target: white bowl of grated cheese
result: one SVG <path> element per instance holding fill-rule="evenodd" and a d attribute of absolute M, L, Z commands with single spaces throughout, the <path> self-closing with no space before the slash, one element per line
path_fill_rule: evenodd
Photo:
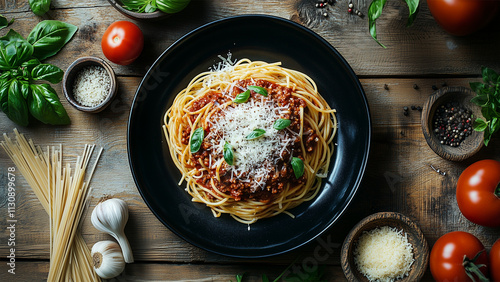
<path fill-rule="evenodd" d="M 117 86 L 115 74 L 111 66 L 105 61 L 97 57 L 82 57 L 73 62 L 67 69 L 63 78 L 63 91 L 65 96 L 69 103 L 77 109 L 86 112 L 97 113 L 103 110 L 109 105 L 116 95 L 117 91 Z"/>
<path fill-rule="evenodd" d="M 426 239 L 417 225 L 409 218 L 399 213 L 391 212 L 380 212 L 366 217 L 353 227 L 345 239 L 341 252 L 341 264 L 345 275 L 348 281 L 419 281 L 425 273 L 428 264 L 429 248 Z"/>

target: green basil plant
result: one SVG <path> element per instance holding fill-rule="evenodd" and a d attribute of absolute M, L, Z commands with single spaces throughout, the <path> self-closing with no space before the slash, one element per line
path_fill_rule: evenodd
<path fill-rule="evenodd" d="M 44 123 L 56 125 L 69 124 L 70 120 L 55 91 L 51 86 L 43 81 L 55 84 L 59 83 L 63 77 L 63 71 L 55 65 L 42 63 L 41 61 L 58 53 L 61 48 L 71 39 L 77 30 L 77 26 L 53 20 L 46 20 L 37 24 L 26 39 L 18 33 L 12 29 L 4 36 L 0 38 L 0 109 L 6 114 L 9 119 L 22 126 L 28 126 L 30 115 Z"/>

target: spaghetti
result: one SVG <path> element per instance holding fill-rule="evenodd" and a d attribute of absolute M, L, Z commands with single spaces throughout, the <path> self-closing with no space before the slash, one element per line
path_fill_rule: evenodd
<path fill-rule="evenodd" d="M 102 150 L 99 153 L 91 170 L 87 176 L 89 180 L 85 181 L 86 172 L 90 162 L 95 146 L 86 145 L 82 156 L 78 158 L 73 171 L 69 164 L 63 167 L 62 162 L 63 155 L 61 145 L 57 150 L 55 147 L 49 148 L 44 152 L 30 140 L 28 140 L 15 129 L 16 141 L 14 141 L 4 133 L 4 140 L 0 144 L 4 149 L 29 184 L 50 218 L 50 265 L 47 281 L 100 281 L 92 266 L 92 259 L 90 251 L 78 229 L 79 224 L 90 189 L 88 185 Z"/>
<path fill-rule="evenodd" d="M 163 130 L 174 162 L 182 174 L 179 185 L 186 180 L 186 191 L 192 196 L 193 201 L 206 204 L 216 217 L 226 213 L 241 223 L 251 224 L 260 219 L 286 213 L 293 217 L 288 210 L 314 198 L 319 191 L 322 177 L 326 176 L 334 149 L 334 139 L 337 129 L 335 112 L 318 92 L 315 82 L 303 73 L 281 67 L 279 63 L 269 63 L 244 59 L 237 62 L 225 64 L 223 68 L 202 73 L 193 78 L 187 87 L 177 95 L 172 105 L 165 113 Z"/>

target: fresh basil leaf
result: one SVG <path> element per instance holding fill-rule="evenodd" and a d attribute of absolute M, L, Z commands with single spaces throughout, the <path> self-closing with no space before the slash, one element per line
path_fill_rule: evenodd
<path fill-rule="evenodd" d="M 478 118 L 474 121 L 473 126 L 474 130 L 477 131 L 484 131 L 487 127 L 487 123 L 483 120 L 479 118 Z"/>
<path fill-rule="evenodd" d="M 43 60 L 58 53 L 62 48 L 74 35 L 78 28 L 74 25 L 54 20 L 44 20 L 36 25 L 27 38 L 28 42 L 32 44 L 34 48 L 33 56 L 39 60 Z"/>
<path fill-rule="evenodd" d="M 9 21 L 8 22 L 7 18 L 2 15 L 0 15 L 0 29 L 2 29 L 9 26 L 10 25 L 14 22 L 14 18 Z"/>
<path fill-rule="evenodd" d="M 478 95 L 474 97 L 469 101 L 477 105 L 482 107 L 487 105 L 489 101 L 488 96 L 489 95 Z"/>
<path fill-rule="evenodd" d="M 273 128 L 277 130 L 281 130 L 286 128 L 291 125 L 291 120 L 287 119 L 283 119 L 279 118 L 281 119 L 276 120 L 274 124 L 273 123 Z"/>
<path fill-rule="evenodd" d="M 483 81 L 486 83 L 497 83 L 499 78 L 499 76 L 495 70 L 485 67 L 482 67 L 482 73 Z"/>
<path fill-rule="evenodd" d="M 19 125 L 23 126 L 27 126 L 29 122 L 29 114 L 28 107 L 21 91 L 22 85 L 17 79 L 13 79 L 9 87 L 8 94 L 7 110 L 3 112 L 5 112 L 10 119 Z"/>
<path fill-rule="evenodd" d="M 12 75 L 11 71 L 5 71 L 1 73 L 0 76 L 0 83 L 2 80 L 6 80 L 12 76 Z"/>
<path fill-rule="evenodd" d="M 243 103 L 247 102 L 250 97 L 250 91 L 248 90 L 246 91 L 241 93 L 237 95 L 233 101 L 235 103 Z"/>
<path fill-rule="evenodd" d="M 201 147 L 204 138 L 204 134 L 205 134 L 203 127 L 199 127 L 192 133 L 190 141 L 190 149 L 191 153 L 195 153 L 198 152 Z"/>
<path fill-rule="evenodd" d="M 21 68 L 27 72 L 30 77 L 31 75 L 31 73 L 33 69 L 37 66 L 41 64 L 41 63 L 38 59 L 34 58 L 21 64 Z"/>
<path fill-rule="evenodd" d="M 232 146 L 226 141 L 224 145 L 223 154 L 225 160 L 227 164 L 232 165 L 233 165 L 234 158 Z"/>
<path fill-rule="evenodd" d="M 141 13 L 145 12 L 147 6 L 150 5 L 151 5 L 152 0 L 121 0 L 122 3 L 124 8 L 128 10 Z"/>
<path fill-rule="evenodd" d="M 304 165 L 303 161 L 299 158 L 297 157 L 293 157 L 291 162 L 292 168 L 297 179 L 301 177 L 304 173 Z"/>
<path fill-rule="evenodd" d="M 31 84 L 31 98 L 27 100 L 29 101 L 29 109 L 31 114 L 37 119 L 46 124 L 59 125 L 70 124 L 70 119 L 60 101 L 55 90 L 48 84 Z"/>
<path fill-rule="evenodd" d="M 32 45 L 18 33 L 11 29 L 6 35 L 0 38 L 0 70 L 7 70 L 19 67 L 22 63 L 26 61 L 33 55 L 34 49 Z"/>
<path fill-rule="evenodd" d="M 478 94 L 479 94 L 485 89 L 485 85 L 483 83 L 479 82 L 470 82 L 469 84 L 472 90 Z"/>
<path fill-rule="evenodd" d="M 19 81 L 21 84 L 21 92 L 24 99 L 27 100 L 30 95 L 31 91 L 30 84 L 28 81 L 19 80 Z"/>
<path fill-rule="evenodd" d="M 147 13 L 151 13 L 156 11 L 157 9 L 156 5 L 152 2 L 150 3 L 148 3 L 145 7 L 144 12 Z"/>
<path fill-rule="evenodd" d="M 256 139 L 262 136 L 266 133 L 266 131 L 262 129 L 254 129 L 251 133 L 246 136 L 246 139 L 249 140 Z"/>
<path fill-rule="evenodd" d="M 255 92 L 258 94 L 262 95 L 266 97 L 268 96 L 268 93 L 266 89 L 262 87 L 253 85 L 249 85 L 248 87 L 247 85 L 247 89 Z"/>
<path fill-rule="evenodd" d="M 387 48 L 383 44 L 378 41 L 376 31 L 376 21 L 380 16 L 385 5 L 387 0 L 373 0 L 370 5 L 368 10 L 369 26 L 369 31 L 372 37 L 378 44 L 384 48 Z"/>
<path fill-rule="evenodd" d="M 56 84 L 60 82 L 62 80 L 64 73 L 59 67 L 49 64 L 39 64 L 38 66 L 34 67 L 31 73 L 31 76 L 33 80 L 45 80 L 51 83 Z"/>
<path fill-rule="evenodd" d="M 8 101 L 9 89 L 13 79 L 2 79 L 0 82 L 0 107 L 3 112 L 7 114 L 9 110 L 8 109 Z"/>
<path fill-rule="evenodd" d="M 419 9 L 419 1 L 421 0 L 405 0 L 406 4 L 407 3 L 409 10 L 409 16 L 407 22 L 407 27 L 411 26 L 413 23 L 418 13 Z"/>
<path fill-rule="evenodd" d="M 267 275 L 263 274 L 262 277 L 262 282 L 269 282 L 270 281 Z"/>
<path fill-rule="evenodd" d="M 176 13 L 182 10 L 189 4 L 190 0 L 156 0 L 156 4 L 159 10 L 160 10 L 166 13 Z"/>
<path fill-rule="evenodd" d="M 34 14 L 38 15 L 39 16 L 43 16 L 48 10 L 49 12 L 51 0 L 29 0 L 29 3 L 30 7 Z"/>

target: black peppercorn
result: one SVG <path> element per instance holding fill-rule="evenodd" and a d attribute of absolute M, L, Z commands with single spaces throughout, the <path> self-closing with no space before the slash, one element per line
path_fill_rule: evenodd
<path fill-rule="evenodd" d="M 459 146 L 462 141 L 468 136 L 470 135 L 472 116 L 472 112 L 458 104 L 457 102 L 449 102 L 439 107 L 434 114 L 433 125 L 433 131 L 435 135 L 439 140 L 441 144 L 454 147 Z"/>

